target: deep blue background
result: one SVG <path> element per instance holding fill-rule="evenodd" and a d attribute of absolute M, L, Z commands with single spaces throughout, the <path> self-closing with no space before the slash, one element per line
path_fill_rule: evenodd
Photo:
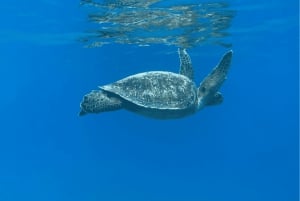
<path fill-rule="evenodd" d="M 179 62 L 175 47 L 158 46 L 146 47 L 136 47 L 124 45 L 109 45 L 101 48 L 87 49 L 75 40 L 90 26 L 86 17 L 88 10 L 79 6 L 79 1 L 68 0 L 62 1 L 52 1 L 48 0 L 30 1 L 9 0 L 0 5 L 1 16 L 0 37 L 0 87 L 1 91 L 0 108 L 1 115 L 0 148 L 0 201 L 26 200 L 40 201 L 186 201 L 297 201 L 298 197 L 299 93 L 299 65 L 298 61 L 299 49 L 298 1 L 264 1 L 256 0 L 232 1 L 232 8 L 238 11 L 231 28 L 234 56 L 231 71 L 222 89 L 226 101 L 220 106 L 206 108 L 195 115 L 183 119 L 167 121 L 152 120 L 126 111 L 121 111 L 79 118 L 77 114 L 82 96 L 99 85 L 108 83 L 134 73 L 150 70 L 162 70 L 177 71 Z M 213 45 L 206 45 L 188 50 L 192 58 L 198 83 L 215 66 L 226 49 Z"/>

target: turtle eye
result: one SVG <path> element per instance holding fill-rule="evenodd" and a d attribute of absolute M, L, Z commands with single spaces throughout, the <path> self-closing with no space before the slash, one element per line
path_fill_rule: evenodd
<path fill-rule="evenodd" d="M 201 90 L 201 92 L 205 93 L 206 91 L 206 87 L 202 87 Z"/>

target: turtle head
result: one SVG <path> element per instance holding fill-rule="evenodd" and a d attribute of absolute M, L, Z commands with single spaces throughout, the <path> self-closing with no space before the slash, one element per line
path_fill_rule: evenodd
<path fill-rule="evenodd" d="M 84 96 L 82 102 L 80 103 L 80 107 L 81 109 L 78 116 L 82 116 L 89 113 L 98 113 L 102 112 L 109 111 L 117 110 L 122 108 L 122 102 L 119 98 L 112 96 L 111 96 L 107 93 L 101 90 L 94 90 Z"/>
<path fill-rule="evenodd" d="M 198 97 L 198 108 L 200 109 L 204 107 L 205 106 L 211 106 L 221 104 L 223 101 L 223 96 L 220 92 L 216 92 L 215 94 L 203 96 L 200 95 L 199 99 Z"/>
<path fill-rule="evenodd" d="M 210 74 L 206 76 L 204 80 L 201 82 L 197 92 L 198 102 L 198 109 L 200 109 L 208 105 L 214 105 L 219 104 L 223 102 L 223 98 L 222 93 L 218 92 L 222 85 L 225 80 L 226 80 L 230 65 L 233 51 L 228 51 L 222 58 L 218 65 L 214 68 Z"/>
<path fill-rule="evenodd" d="M 221 104 L 223 101 L 223 95 L 219 92 L 214 90 L 214 88 L 208 88 L 204 86 L 201 87 L 201 84 L 200 87 L 199 86 L 197 94 L 198 100 L 198 110 L 201 109 L 206 106 L 211 106 Z"/>

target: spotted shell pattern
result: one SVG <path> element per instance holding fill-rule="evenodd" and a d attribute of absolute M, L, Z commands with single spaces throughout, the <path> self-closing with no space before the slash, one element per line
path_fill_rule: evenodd
<path fill-rule="evenodd" d="M 151 71 L 149 72 L 141 73 L 130 76 L 118 81 L 107 85 L 98 87 L 103 90 L 114 94 L 132 103 L 140 106 L 146 108 L 160 109 L 177 110 L 185 110 L 189 108 L 196 107 L 197 97 L 197 89 L 193 81 L 186 76 L 170 72 L 158 71 Z"/>

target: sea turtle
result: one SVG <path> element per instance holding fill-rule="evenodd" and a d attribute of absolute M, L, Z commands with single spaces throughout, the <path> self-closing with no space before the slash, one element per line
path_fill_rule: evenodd
<path fill-rule="evenodd" d="M 207 75 L 197 88 L 193 80 L 194 73 L 190 57 L 185 49 L 179 48 L 178 52 L 180 60 L 180 69 L 179 74 L 171 72 L 161 71 L 150 71 L 132 75 L 113 83 L 99 87 L 101 90 L 94 90 L 84 96 L 80 106 L 81 110 L 79 114 L 81 116 L 90 113 L 97 113 L 122 109 L 126 109 L 130 111 L 154 118 L 163 119 L 180 118 L 192 114 L 206 106 L 220 104 L 223 100 L 222 94 L 218 91 L 226 78 L 230 65 L 233 52 L 230 50 L 224 55 L 220 62 L 212 71 L 209 75 Z"/>

